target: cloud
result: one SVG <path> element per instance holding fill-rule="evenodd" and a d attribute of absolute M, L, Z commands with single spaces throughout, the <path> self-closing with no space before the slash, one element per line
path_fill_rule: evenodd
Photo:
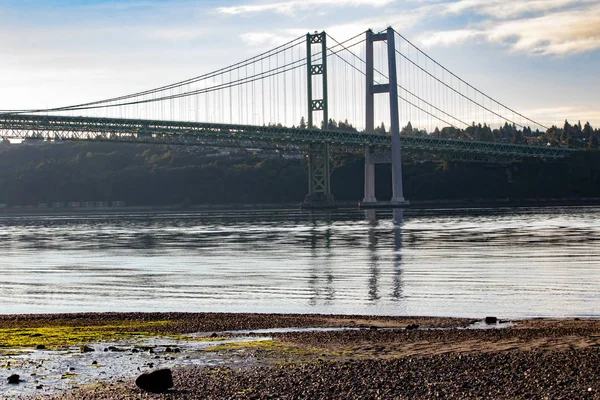
<path fill-rule="evenodd" d="M 579 106 L 578 107 L 570 106 L 560 106 L 556 107 L 537 108 L 526 110 L 525 114 L 536 120 L 543 121 L 547 125 L 556 124 L 562 127 L 562 122 L 566 119 L 571 123 L 576 123 L 581 120 L 582 125 L 589 121 L 594 126 L 600 125 L 600 111 Z M 583 115 L 585 119 L 580 118 Z"/>
<path fill-rule="evenodd" d="M 427 32 L 416 40 L 425 47 L 456 45 L 479 37 L 489 42 L 508 46 L 514 52 L 540 55 L 565 56 L 600 49 L 600 4 L 595 4 L 580 8 L 550 13 L 545 15 L 507 20 L 485 20 L 470 29 L 463 29 Z M 468 2 L 471 4 L 481 0 L 464 0 L 458 3 Z M 566 4 L 569 0 L 559 0 Z M 550 2 L 557 3 L 560 1 L 550 0 Z"/>
<path fill-rule="evenodd" d="M 267 12 L 293 16 L 299 12 L 314 9 L 318 7 L 344 7 L 351 6 L 356 7 L 363 6 L 367 6 L 379 8 L 388 5 L 395 0 L 291 0 L 293 1 L 271 3 L 252 5 L 246 5 L 226 7 L 220 7 L 216 10 L 221 14 L 234 15 L 243 15 L 250 14 L 267 13 Z"/>
<path fill-rule="evenodd" d="M 369 29 L 376 31 L 380 31 L 388 26 L 402 26 L 406 31 L 422 23 L 432 11 L 435 6 L 425 6 L 414 10 L 380 17 L 363 18 L 346 23 L 330 25 L 320 29 L 324 30 L 331 36 L 338 40 L 345 40 Z M 252 32 L 241 34 L 240 37 L 246 44 L 254 46 L 267 47 L 270 45 L 278 45 L 315 30 L 307 26 L 303 28 L 294 28 L 265 31 Z"/>
<path fill-rule="evenodd" d="M 461 14 L 469 12 L 498 19 L 508 19 L 520 17 L 533 14 L 546 13 L 553 11 L 563 10 L 570 7 L 576 7 L 588 4 L 598 3 L 598 0 L 460 0 L 455 2 L 445 3 L 443 7 L 443 13 L 450 14 Z"/>
<path fill-rule="evenodd" d="M 595 50 L 600 48 L 600 5 L 580 10 L 574 10 L 550 14 L 539 17 L 509 21 L 496 24 L 484 33 L 490 42 L 503 43 L 511 42 L 511 47 L 513 51 L 545 55 L 556 55 L 561 56 Z"/>
<path fill-rule="evenodd" d="M 440 31 L 434 32 L 430 32 L 415 40 L 425 47 L 442 46 L 447 46 L 459 44 L 482 35 L 480 31 L 469 29 L 464 30 Z"/>

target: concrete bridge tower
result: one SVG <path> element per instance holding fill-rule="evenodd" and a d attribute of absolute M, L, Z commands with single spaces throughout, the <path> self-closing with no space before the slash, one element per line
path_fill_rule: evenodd
<path fill-rule="evenodd" d="M 390 115 L 391 154 L 392 172 L 392 180 L 393 198 L 388 202 L 378 202 L 375 197 L 375 164 L 371 147 L 365 145 L 365 164 L 364 197 L 360 207 L 368 208 L 389 207 L 407 207 L 409 202 L 404 199 L 403 190 L 401 156 L 398 98 L 398 87 L 396 63 L 395 34 L 393 28 L 389 27 L 385 33 L 374 34 L 370 29 L 366 33 L 366 133 L 375 133 L 374 108 L 374 94 L 389 93 Z M 389 82 L 385 84 L 374 84 L 374 77 L 373 46 L 375 42 L 387 41 L 388 65 Z"/>

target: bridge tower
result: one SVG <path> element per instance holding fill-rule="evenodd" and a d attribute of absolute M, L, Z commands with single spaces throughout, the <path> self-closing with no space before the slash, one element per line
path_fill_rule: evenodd
<path fill-rule="evenodd" d="M 313 113 L 322 112 L 323 122 L 326 128 L 328 121 L 328 101 L 327 78 L 327 55 L 326 32 L 312 34 L 308 33 L 306 37 L 307 59 L 307 96 L 308 114 L 307 129 L 319 129 L 314 124 Z M 331 193 L 330 176 L 329 143 L 311 143 L 309 147 L 308 162 L 309 177 L 308 182 L 308 192 L 302 205 L 303 208 L 335 208 L 335 200 Z M 312 47 L 316 44 L 320 44 L 321 59 L 320 64 L 312 64 Z M 313 84 L 321 75 L 322 93 L 322 98 L 314 98 L 313 89 Z"/>
<path fill-rule="evenodd" d="M 386 32 L 375 34 L 369 29 L 366 34 L 366 133 L 375 133 L 374 126 L 374 94 L 389 93 L 390 115 L 391 155 L 392 169 L 392 182 L 393 196 L 390 202 L 378 202 L 375 197 L 375 161 L 370 146 L 365 146 L 365 163 L 364 196 L 361 206 L 365 208 L 388 207 L 406 207 L 409 203 L 404 199 L 403 190 L 400 139 L 398 96 L 398 87 L 396 63 L 395 34 L 393 28 L 389 27 Z M 389 82 L 384 84 L 374 84 L 374 42 L 380 42 L 387 41 L 387 49 Z"/>

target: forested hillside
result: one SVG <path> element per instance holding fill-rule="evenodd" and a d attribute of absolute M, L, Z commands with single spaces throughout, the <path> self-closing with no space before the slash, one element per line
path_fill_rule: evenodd
<path fill-rule="evenodd" d="M 81 201 L 124 201 L 129 205 L 217 204 L 234 203 L 301 203 L 307 190 L 307 176 L 305 160 L 296 158 L 286 159 L 275 153 L 233 152 L 229 154 L 209 154 L 193 148 L 107 143 L 48 143 L 33 145 L 0 145 L 0 204 L 25 206 L 43 203 Z M 530 161 L 505 165 L 474 163 L 448 163 L 412 162 L 404 167 L 405 194 L 410 200 L 460 199 L 600 197 L 600 156 L 596 150 L 581 150 L 572 159 L 554 162 Z M 357 201 L 362 199 L 363 159 L 350 155 L 332 172 L 332 190 L 337 200 Z M 390 166 L 377 165 L 377 195 L 379 199 L 390 199 Z"/>

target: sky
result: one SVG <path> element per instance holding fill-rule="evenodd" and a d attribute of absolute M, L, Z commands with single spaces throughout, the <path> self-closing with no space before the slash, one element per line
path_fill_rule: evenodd
<path fill-rule="evenodd" d="M 379 31 L 391 25 L 447 68 L 474 86 L 528 117 L 550 124 L 562 125 L 565 119 L 587 121 L 600 129 L 600 0 L 243 0 L 227 1 L 205 0 L 0 0 L 0 109 L 46 108 L 95 100 L 138 91 L 185 79 L 229 65 L 309 32 L 324 30 L 340 41 L 371 28 Z"/>

